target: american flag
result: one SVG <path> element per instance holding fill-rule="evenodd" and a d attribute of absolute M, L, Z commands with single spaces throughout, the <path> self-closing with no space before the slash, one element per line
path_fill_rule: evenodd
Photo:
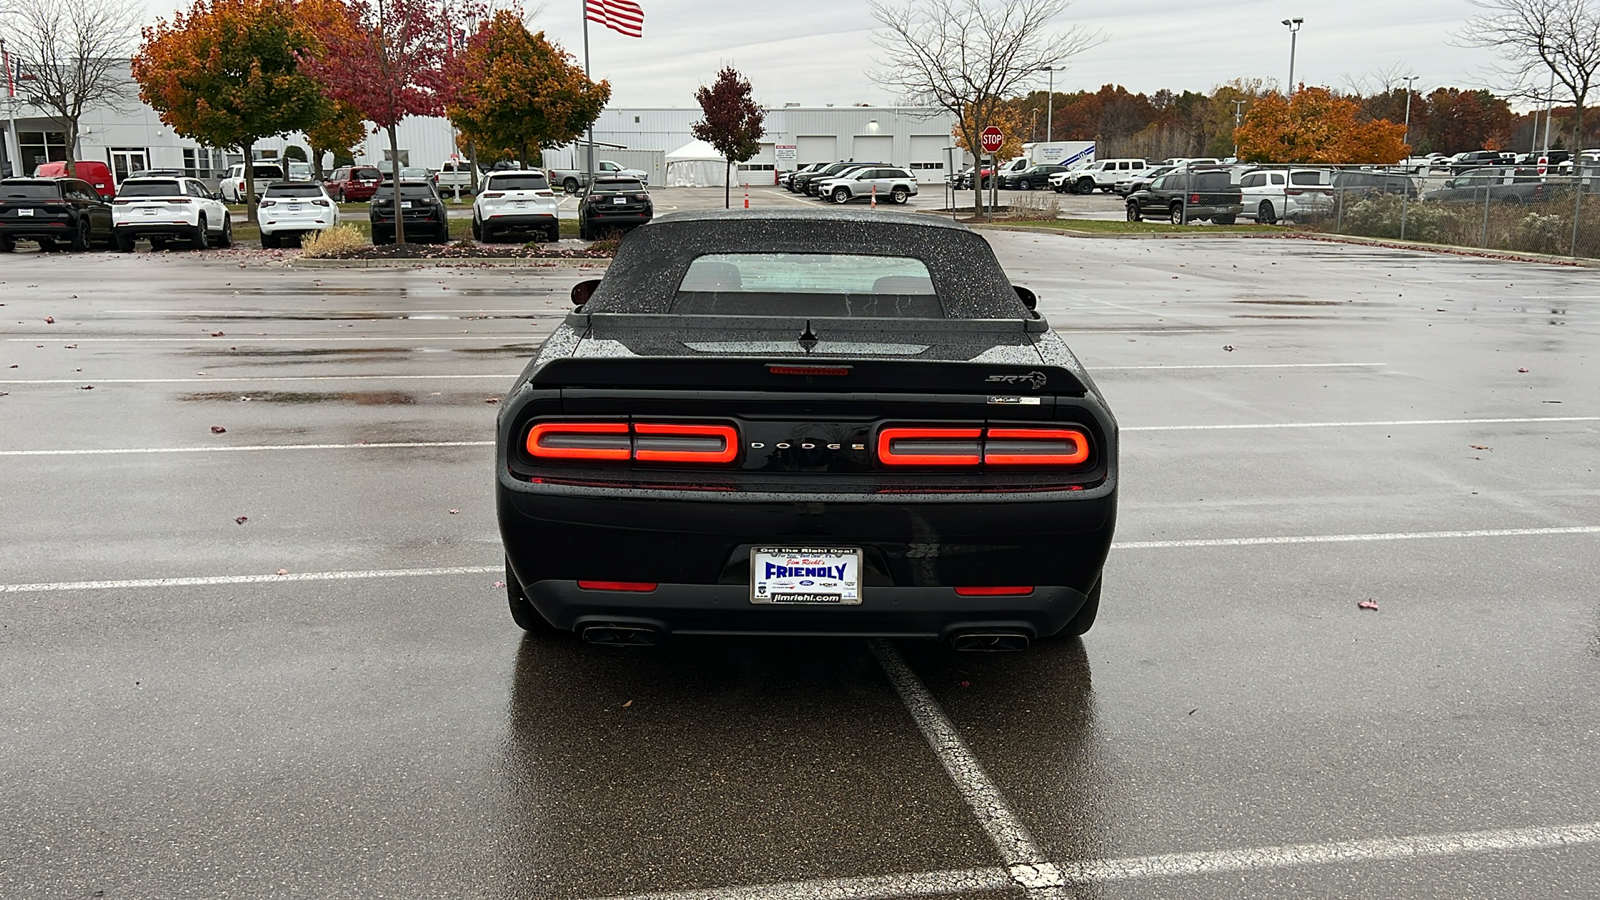
<path fill-rule="evenodd" d="M 585 14 L 587 20 L 600 23 L 613 30 L 630 37 L 642 37 L 642 28 L 644 16 L 641 6 L 629 0 L 585 0 Z"/>

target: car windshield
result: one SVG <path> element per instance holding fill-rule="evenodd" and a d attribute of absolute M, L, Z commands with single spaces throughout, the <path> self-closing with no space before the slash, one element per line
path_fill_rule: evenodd
<path fill-rule="evenodd" d="M 596 181 L 592 189 L 594 193 L 622 193 L 641 192 L 645 189 L 640 182 L 635 180 L 618 180 L 616 181 Z"/>
<path fill-rule="evenodd" d="M 679 286 L 670 311 L 687 314 L 756 315 L 790 315 L 940 318 L 945 317 L 926 264 L 916 258 L 832 253 L 753 253 L 749 254 L 707 254 L 692 260 Z"/>
<path fill-rule="evenodd" d="M 522 174 L 520 175 L 496 175 L 490 177 L 486 189 L 493 190 L 513 191 L 518 190 L 547 190 L 549 186 L 546 178 L 541 174 Z"/>
<path fill-rule="evenodd" d="M 37 182 L 20 184 L 6 184 L 0 189 L 0 193 L 7 199 L 60 199 L 61 193 L 55 183 Z"/>
<path fill-rule="evenodd" d="M 149 181 L 125 181 L 118 193 L 118 197 L 155 197 L 184 196 L 179 184 L 176 180 L 153 180 Z"/>
<path fill-rule="evenodd" d="M 272 197 L 300 197 L 317 198 L 323 195 L 322 189 L 315 185 L 273 185 L 268 188 L 265 196 Z"/>

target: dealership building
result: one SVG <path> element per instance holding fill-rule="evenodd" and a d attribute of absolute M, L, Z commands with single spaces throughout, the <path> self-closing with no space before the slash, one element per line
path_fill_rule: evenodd
<path fill-rule="evenodd" d="M 952 115 L 938 109 L 913 107 L 834 106 L 807 107 L 792 105 L 766 110 L 765 131 L 758 156 L 739 166 L 737 181 L 754 184 L 769 183 L 780 173 L 810 162 L 850 160 L 891 163 L 908 167 L 923 182 L 941 181 L 953 160 L 963 155 L 951 145 Z M 146 168 L 180 169 L 190 176 L 214 182 L 244 157 L 236 150 L 206 147 L 177 135 L 148 107 L 134 99 L 122 107 L 90 107 L 81 118 L 78 158 L 106 161 L 118 180 Z M 694 144 L 690 128 L 702 115 L 698 108 L 605 109 L 593 128 L 597 159 L 611 155 L 628 165 L 664 170 L 668 155 Z M 61 126 L 41 110 L 14 98 L 6 102 L 7 125 L 0 171 L 28 175 L 42 162 L 66 160 L 68 154 Z M 421 117 L 404 120 L 398 128 L 401 164 L 439 168 L 454 153 L 455 135 L 447 119 Z M 354 150 L 357 163 L 380 163 L 390 157 L 387 135 L 378 131 Z M 290 145 L 307 146 L 302 134 L 262 140 L 254 149 L 257 157 L 276 158 Z M 582 158 L 573 146 L 546 153 L 546 165 L 577 168 Z M 665 177 L 652 177 L 651 184 L 667 184 Z"/>

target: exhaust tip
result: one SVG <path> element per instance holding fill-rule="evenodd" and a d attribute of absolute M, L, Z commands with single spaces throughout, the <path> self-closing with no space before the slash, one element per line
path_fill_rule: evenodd
<path fill-rule="evenodd" d="M 581 632 L 581 638 L 588 643 L 613 646 L 652 646 L 659 643 L 660 635 L 658 631 L 647 626 L 613 624 L 600 624 L 584 627 Z"/>
<path fill-rule="evenodd" d="M 970 631 L 954 634 L 950 639 L 951 646 L 955 651 L 968 652 L 1016 652 L 1028 649 L 1031 639 L 1027 633 L 1019 631 Z"/>

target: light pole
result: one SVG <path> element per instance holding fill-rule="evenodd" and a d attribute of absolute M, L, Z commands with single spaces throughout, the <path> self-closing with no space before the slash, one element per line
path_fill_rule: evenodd
<path fill-rule="evenodd" d="M 1049 85 L 1047 91 L 1047 124 L 1045 141 L 1050 143 L 1053 139 L 1053 66 L 1045 66 L 1044 69 L 1049 75 Z"/>
<path fill-rule="evenodd" d="M 1238 147 L 1236 133 L 1241 124 L 1242 116 L 1242 107 L 1247 102 L 1244 100 L 1232 100 L 1235 107 L 1235 129 L 1233 149 L 1233 157 L 1237 161 Z"/>
<path fill-rule="evenodd" d="M 20 161 L 20 143 L 17 137 L 15 122 L 15 100 L 13 82 L 14 72 L 8 53 L 6 52 L 4 39 L 0 37 L 0 58 L 4 63 L 6 69 L 5 78 L 6 131 L 3 137 L 6 162 L 5 176 L 22 176 Z"/>
<path fill-rule="evenodd" d="M 1402 79 L 1406 82 L 1406 88 L 1407 94 L 1406 98 L 1405 119 L 1405 142 L 1409 147 L 1411 143 L 1410 138 L 1409 125 L 1412 91 L 1412 86 L 1419 76 L 1407 76 Z"/>
<path fill-rule="evenodd" d="M 1288 85 L 1285 94 L 1286 98 L 1292 96 L 1295 89 L 1294 72 L 1297 34 L 1303 24 L 1303 17 L 1294 17 L 1296 18 L 1282 20 L 1282 24 L 1288 27 L 1291 35 L 1291 50 Z"/>

